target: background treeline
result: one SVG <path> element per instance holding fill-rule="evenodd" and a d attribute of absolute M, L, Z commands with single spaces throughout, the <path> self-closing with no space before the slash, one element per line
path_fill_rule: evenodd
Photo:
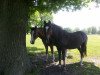
<path fill-rule="evenodd" d="M 90 27 L 82 29 L 78 28 L 79 27 L 72 29 L 68 27 L 63 29 L 65 30 L 69 32 L 71 32 L 81 31 L 85 32 L 87 34 L 100 34 L 100 27 L 98 28 L 95 27 L 95 26 L 91 26 L 93 27 Z"/>

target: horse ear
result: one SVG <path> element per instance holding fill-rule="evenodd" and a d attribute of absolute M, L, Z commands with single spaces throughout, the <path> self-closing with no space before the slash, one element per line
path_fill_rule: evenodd
<path fill-rule="evenodd" d="M 46 21 L 44 21 L 44 24 L 46 24 Z"/>
<path fill-rule="evenodd" d="M 49 19 L 48 23 L 51 24 L 51 21 Z"/>
<path fill-rule="evenodd" d="M 35 26 L 35 28 L 36 30 L 37 26 Z"/>

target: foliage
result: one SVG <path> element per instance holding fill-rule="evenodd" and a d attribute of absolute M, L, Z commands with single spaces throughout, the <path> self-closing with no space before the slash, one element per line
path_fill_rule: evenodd
<path fill-rule="evenodd" d="M 97 28 L 93 26 L 88 28 L 87 29 L 88 34 L 97 34 Z"/>
<path fill-rule="evenodd" d="M 99 35 L 100 33 L 100 26 L 97 32 Z"/>
<path fill-rule="evenodd" d="M 29 19 L 28 20 L 28 25 L 26 29 L 27 31 L 25 32 L 29 33 L 30 31 L 30 27 L 35 26 L 37 26 L 42 27 L 43 25 L 44 19 L 46 21 L 50 21 L 48 20 L 52 21 L 53 19 L 53 15 L 52 14 L 47 12 L 41 13 L 40 12 L 36 10 L 35 12 L 31 14 Z"/>
<path fill-rule="evenodd" d="M 64 30 L 66 30 L 68 32 L 72 32 L 72 29 L 70 28 L 64 28 Z"/>
<path fill-rule="evenodd" d="M 78 28 L 78 27 L 73 29 L 69 28 L 64 28 L 66 31 L 71 32 L 82 31 L 86 33 L 87 34 L 100 34 L 100 26 L 98 29 L 94 26 L 93 26 L 91 27 L 90 27 L 82 29 Z"/>
<path fill-rule="evenodd" d="M 30 20 L 29 18 L 31 25 L 33 25 L 42 26 L 43 24 L 44 19 L 46 21 L 51 20 L 52 22 L 53 17 L 50 13 L 44 12 L 45 13 L 40 13 L 40 12 L 36 10 L 30 17 Z"/>
<path fill-rule="evenodd" d="M 79 9 L 83 7 L 83 6 L 87 6 L 87 3 L 91 2 L 93 0 L 37 0 L 37 3 L 36 0 L 32 0 L 32 7 L 30 8 L 32 11 L 36 10 L 40 12 L 56 12 L 61 9 L 64 8 L 66 8 L 68 11 L 69 9 L 74 10 Z"/>
<path fill-rule="evenodd" d="M 81 30 L 77 27 L 74 29 L 74 32 L 79 31 Z"/>
<path fill-rule="evenodd" d="M 94 1 L 98 4 L 100 2 L 97 0 L 27 0 L 27 1 L 29 5 L 29 15 L 28 13 L 29 17 L 29 21 L 28 25 L 30 26 L 26 27 L 28 28 L 27 31 L 28 31 L 31 24 L 35 23 L 33 24 L 36 25 L 42 25 L 43 24 L 43 20 L 46 20 L 44 18 L 46 18 L 46 16 L 44 17 L 42 18 L 42 15 L 43 17 L 45 13 L 49 15 L 46 15 L 49 16 L 49 20 L 52 20 L 52 14 L 51 16 L 52 12 L 56 12 L 60 10 L 66 9 L 67 11 L 71 10 L 74 11 L 78 9 L 80 9 L 85 6 L 86 8 L 88 5 L 88 3 Z M 36 18 L 36 14 L 37 12 L 37 16 Z"/>
<path fill-rule="evenodd" d="M 90 26 L 89 28 L 87 28 L 88 35 L 89 34 L 91 34 L 92 30 Z"/>
<path fill-rule="evenodd" d="M 85 28 L 81 30 L 87 34 L 88 34 L 88 32 L 86 28 Z"/>
<path fill-rule="evenodd" d="M 48 20 L 46 21 L 51 20 L 53 19 L 51 18 L 53 18 L 51 14 L 53 13 L 51 12 L 57 12 L 57 11 L 62 9 L 63 11 L 63 8 L 67 10 L 67 11 L 72 10 L 80 9 L 84 6 L 87 6 L 90 1 L 91 3 L 91 0 L 29 0 L 29 12 L 30 10 L 29 15 L 29 21 L 28 25 L 27 29 L 28 27 L 27 32 L 29 29 L 31 24 L 32 26 L 32 24 L 40 26 L 43 25 L 43 20 Z"/>
<path fill-rule="evenodd" d="M 92 28 L 91 26 L 92 32 L 90 33 L 95 34 L 97 33 L 97 31 L 96 27 L 93 26 Z"/>

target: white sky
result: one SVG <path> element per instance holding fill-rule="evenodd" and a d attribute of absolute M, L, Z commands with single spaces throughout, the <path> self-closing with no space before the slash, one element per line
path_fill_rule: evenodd
<path fill-rule="evenodd" d="M 61 26 L 65 28 L 66 27 L 74 28 L 77 27 L 82 28 L 80 29 L 86 28 L 92 26 L 100 27 L 100 7 L 98 8 L 93 7 L 97 5 L 95 3 L 91 3 L 89 7 L 88 8 L 84 8 L 80 10 L 78 10 L 74 12 L 61 11 L 61 9 L 58 13 L 54 14 L 53 15 L 54 19 L 53 20 L 54 23 Z"/>

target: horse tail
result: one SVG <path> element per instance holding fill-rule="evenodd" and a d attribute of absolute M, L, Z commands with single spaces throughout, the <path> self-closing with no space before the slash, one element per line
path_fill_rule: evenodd
<path fill-rule="evenodd" d="M 88 38 L 86 34 L 82 32 L 81 34 L 82 36 L 82 40 L 83 42 L 81 46 L 82 51 L 83 55 L 84 56 L 82 57 L 87 56 L 87 42 Z"/>
<path fill-rule="evenodd" d="M 81 48 L 82 46 L 83 55 L 84 56 L 82 57 L 87 56 L 87 45 L 86 47 L 87 43 L 87 39 L 82 45 Z"/>
<path fill-rule="evenodd" d="M 84 54 L 82 55 L 87 56 L 87 47 L 85 45 Z"/>

